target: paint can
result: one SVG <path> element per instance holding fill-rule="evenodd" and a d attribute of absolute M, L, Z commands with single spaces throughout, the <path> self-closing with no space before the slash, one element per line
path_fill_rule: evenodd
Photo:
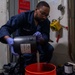
<path fill-rule="evenodd" d="M 64 63 L 64 73 L 67 75 L 72 75 L 73 73 L 73 65 L 71 64 L 66 63 L 65 65 Z"/>

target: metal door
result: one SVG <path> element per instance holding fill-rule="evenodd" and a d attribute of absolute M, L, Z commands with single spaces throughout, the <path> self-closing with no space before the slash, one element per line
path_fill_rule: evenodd
<path fill-rule="evenodd" d="M 9 18 L 14 15 L 18 14 L 19 2 L 19 0 L 9 0 L 9 6 L 8 4 L 9 14 Z M 29 0 L 30 2 L 30 10 L 34 10 L 34 9 L 36 6 L 38 2 L 38 0 Z"/>

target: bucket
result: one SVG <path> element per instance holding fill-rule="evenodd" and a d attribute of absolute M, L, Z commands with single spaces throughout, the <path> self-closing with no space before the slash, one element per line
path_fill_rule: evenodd
<path fill-rule="evenodd" d="M 56 75 L 56 66 L 54 64 L 48 63 L 36 63 L 28 65 L 25 69 L 25 75 Z"/>

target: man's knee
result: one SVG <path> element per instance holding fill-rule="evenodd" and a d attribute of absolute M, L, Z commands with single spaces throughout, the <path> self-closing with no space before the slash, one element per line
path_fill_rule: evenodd
<path fill-rule="evenodd" d="M 50 51 L 54 51 L 54 47 L 50 44 L 49 45 L 49 49 Z"/>

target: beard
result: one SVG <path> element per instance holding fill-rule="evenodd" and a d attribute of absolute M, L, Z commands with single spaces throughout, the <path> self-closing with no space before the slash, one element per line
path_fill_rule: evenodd
<path fill-rule="evenodd" d="M 46 20 L 45 19 L 37 17 L 35 17 L 35 20 L 39 22 Z"/>
<path fill-rule="evenodd" d="M 39 22 L 40 22 L 40 19 L 37 17 L 35 17 L 35 20 Z"/>
<path fill-rule="evenodd" d="M 39 12 L 35 12 L 35 16 L 34 19 L 38 22 L 40 22 L 45 20 L 42 16 L 37 13 Z"/>
<path fill-rule="evenodd" d="M 40 17 L 39 16 L 36 12 L 36 15 L 34 19 L 38 22 L 39 22 L 46 20 Z"/>

